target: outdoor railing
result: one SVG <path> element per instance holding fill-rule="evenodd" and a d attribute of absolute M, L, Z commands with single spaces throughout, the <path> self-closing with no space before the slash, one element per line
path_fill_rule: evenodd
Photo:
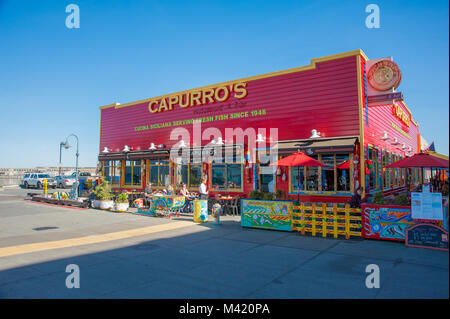
<path fill-rule="evenodd" d="M 310 203 L 302 203 L 297 206 L 293 206 L 292 223 L 292 228 L 294 231 L 298 231 L 303 235 L 310 232 L 312 236 L 318 236 L 327 237 L 327 235 L 331 235 L 337 239 L 339 235 L 343 235 L 348 240 L 350 236 L 361 237 L 361 209 L 354 208 L 350 208 L 348 204 L 344 205 L 342 204 Z"/>

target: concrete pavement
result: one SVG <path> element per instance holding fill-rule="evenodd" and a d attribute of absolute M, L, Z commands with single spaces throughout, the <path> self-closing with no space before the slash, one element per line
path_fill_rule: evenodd
<path fill-rule="evenodd" d="M 238 217 L 225 216 L 221 227 L 209 222 L 201 225 L 191 222 L 188 217 L 173 221 L 165 219 L 129 214 L 119 214 L 97 210 L 79 210 L 45 206 L 24 201 L 25 190 L 4 189 L 0 193 L 0 250 L 39 242 L 42 249 L 26 253 L 22 251 L 0 258 L 0 298 L 449 298 L 448 275 L 448 252 L 406 247 L 403 243 L 366 240 L 345 240 L 303 236 L 293 233 L 241 228 Z M 67 289 L 65 282 L 68 275 L 65 271 L 68 264 L 77 264 L 80 270 L 80 288 Z M 377 264 L 380 270 L 380 288 L 366 288 L 366 266 L 370 264 Z M 110 237 L 110 241 L 89 241 L 86 245 L 73 240 L 77 238 Z M 73 244 L 55 249 L 44 245 L 50 241 L 63 241 Z M 124 231 L 131 236 L 118 239 L 111 234 Z M 147 233 L 134 231 L 143 228 L 152 229 Z M 183 222 L 186 227 L 172 227 Z"/>

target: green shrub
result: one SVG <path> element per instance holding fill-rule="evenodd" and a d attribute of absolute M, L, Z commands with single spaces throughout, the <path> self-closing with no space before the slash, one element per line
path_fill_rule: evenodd
<path fill-rule="evenodd" d="M 272 193 L 262 193 L 262 199 L 265 200 L 274 200 L 274 194 Z"/>
<path fill-rule="evenodd" d="M 410 201 L 407 197 L 407 195 L 403 193 L 404 194 L 400 194 L 395 197 L 394 202 L 395 205 L 409 206 L 410 205 Z"/>
<path fill-rule="evenodd" d="M 378 192 L 374 194 L 372 199 L 372 203 L 376 205 L 384 205 L 386 201 L 383 193 L 382 192 Z"/>
<path fill-rule="evenodd" d="M 253 190 L 249 192 L 249 196 L 248 197 L 249 199 L 264 200 L 274 200 L 281 199 L 285 196 L 283 191 L 280 190 L 280 192 L 277 191 L 277 193 L 263 192 L 257 190 Z"/>
<path fill-rule="evenodd" d="M 257 190 L 253 190 L 249 192 L 249 194 L 248 198 L 251 199 L 261 199 L 262 197 L 262 193 Z"/>
<path fill-rule="evenodd" d="M 278 200 L 285 200 L 286 198 L 286 194 L 283 190 L 279 189 L 277 191 L 276 189 L 275 195 L 275 199 Z"/>
<path fill-rule="evenodd" d="M 128 203 L 128 194 L 126 193 L 122 193 L 120 194 L 119 194 L 116 200 L 116 203 Z"/>
<path fill-rule="evenodd" d="M 103 181 L 101 184 L 96 187 L 94 192 L 95 196 L 98 200 L 103 201 L 111 200 L 113 196 L 111 192 L 111 187 L 107 181 Z"/>

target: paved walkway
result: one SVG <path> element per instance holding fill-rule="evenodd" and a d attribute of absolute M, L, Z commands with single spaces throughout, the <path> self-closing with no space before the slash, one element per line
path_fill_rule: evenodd
<path fill-rule="evenodd" d="M 96 210 L 78 210 L 39 205 L 23 201 L 24 190 L 5 190 L 0 193 L 0 298 L 449 298 L 448 252 L 406 247 L 402 243 L 366 240 L 342 240 L 307 237 L 294 233 L 241 228 L 238 217 L 224 217 L 222 226 L 216 226 L 211 222 L 197 225 L 185 217 L 175 221 L 165 219 L 128 214 L 118 214 Z M 68 275 L 65 271 L 68 264 L 77 264 L 80 269 L 80 289 L 67 289 L 65 283 Z M 370 264 L 377 264 L 380 270 L 380 288 L 366 289 L 366 266 Z"/>

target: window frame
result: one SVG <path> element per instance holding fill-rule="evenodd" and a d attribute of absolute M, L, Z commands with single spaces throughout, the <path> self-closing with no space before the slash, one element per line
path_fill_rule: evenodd
<path fill-rule="evenodd" d="M 303 190 L 295 190 L 293 181 L 294 173 L 296 173 L 298 169 L 297 167 L 289 167 L 289 177 L 288 184 L 289 194 L 295 195 L 298 194 L 352 194 L 354 188 L 353 177 L 352 179 L 354 169 L 353 164 L 353 153 L 334 153 L 330 154 L 317 154 L 317 160 L 322 161 L 322 157 L 333 157 L 334 166 L 333 167 L 333 172 L 334 190 L 330 191 L 324 191 L 322 183 L 323 175 L 323 167 L 317 167 L 318 171 L 318 175 L 320 180 L 320 184 L 316 190 L 306 190 L 306 182 L 307 170 L 310 167 L 303 167 Z M 342 191 L 338 190 L 337 169 L 337 155 L 343 155 L 347 157 L 350 164 L 349 169 L 349 191 Z"/>
<path fill-rule="evenodd" d="M 122 167 L 121 171 L 122 173 L 121 180 L 122 184 L 121 185 L 122 187 L 131 188 L 142 188 L 143 177 L 142 170 L 143 160 L 135 159 L 137 160 L 132 159 L 131 160 L 123 160 L 121 161 Z M 134 184 L 133 181 L 133 172 L 135 167 L 139 167 L 140 173 L 140 180 L 139 184 Z M 125 171 L 127 167 L 131 167 L 131 184 L 126 184 L 125 177 Z M 139 166 L 133 163 L 137 161 L 141 162 L 140 163 Z M 131 162 L 132 164 L 131 166 L 126 164 L 127 161 Z"/>
<path fill-rule="evenodd" d="M 159 184 L 155 185 L 152 181 L 152 188 L 158 189 L 162 189 L 167 187 L 167 186 L 172 184 L 171 182 L 172 178 L 170 173 L 171 163 L 169 158 L 165 157 L 160 157 L 162 158 L 148 159 L 146 161 L 146 176 L 145 180 L 147 185 L 150 180 L 150 173 L 151 167 L 158 167 L 158 175 L 157 179 Z M 161 166 L 168 167 L 169 184 L 167 185 L 163 184 L 161 179 L 160 168 Z M 158 161 L 158 164 L 151 164 L 150 161 Z M 159 164 L 163 161 L 168 163 L 166 164 Z"/>

